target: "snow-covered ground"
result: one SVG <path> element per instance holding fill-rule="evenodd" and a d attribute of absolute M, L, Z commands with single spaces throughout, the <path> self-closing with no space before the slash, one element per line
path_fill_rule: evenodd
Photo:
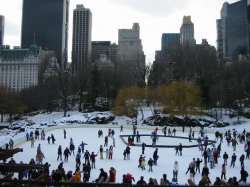
<path fill-rule="evenodd" d="M 104 138 L 108 133 L 108 128 L 113 128 L 115 131 L 115 146 L 112 160 L 106 159 L 101 160 L 98 155 L 96 162 L 96 169 L 92 169 L 90 181 L 94 180 L 98 177 L 100 168 L 104 168 L 107 173 L 112 166 L 117 170 L 117 182 L 122 182 L 122 174 L 131 173 L 137 182 L 142 175 L 146 181 L 151 177 L 156 178 L 158 182 L 164 173 L 166 173 L 170 182 L 173 176 L 173 166 L 176 159 L 179 163 L 179 169 L 178 180 L 179 184 L 185 184 L 190 174 L 185 174 L 189 164 L 193 158 L 199 158 L 203 159 L 198 149 L 199 148 L 189 148 L 183 149 L 183 156 L 176 156 L 174 148 L 159 148 L 159 156 L 158 165 L 153 167 L 153 172 L 148 172 L 148 166 L 146 166 L 146 170 L 142 171 L 138 166 L 138 160 L 141 153 L 141 147 L 135 147 L 131 146 L 131 160 L 123 160 L 123 152 L 126 146 L 119 136 L 123 134 L 132 134 L 132 128 L 130 119 L 124 117 L 116 118 L 115 123 L 107 125 L 70 125 L 66 128 L 67 134 L 67 139 L 63 139 L 63 129 L 68 124 L 64 123 L 69 119 L 84 120 L 91 117 L 84 117 L 82 113 L 73 112 L 70 117 L 61 118 L 59 113 L 55 115 L 46 116 L 46 114 L 43 114 L 32 117 L 35 125 L 25 129 L 29 132 L 38 128 L 45 128 L 39 124 L 44 123 L 52 124 L 54 120 L 62 128 L 51 130 L 46 132 L 46 138 L 52 134 L 55 136 L 56 140 L 55 144 L 48 144 L 47 140 L 36 140 L 35 144 L 35 148 L 31 148 L 31 144 L 29 141 L 19 144 L 17 147 L 23 148 L 23 152 L 14 155 L 14 159 L 18 162 L 22 161 L 27 164 L 32 158 L 35 158 L 38 144 L 40 143 L 42 151 L 45 155 L 44 163 L 47 162 L 51 164 L 50 168 L 50 172 L 59 165 L 60 161 L 57 161 L 57 150 L 59 145 L 62 145 L 63 150 L 67 147 L 69 147 L 70 137 L 73 138 L 76 148 L 82 141 L 88 144 L 85 148 L 90 152 L 98 153 L 100 145 L 104 145 Z M 236 154 L 238 155 L 235 168 L 227 167 L 227 178 L 235 176 L 240 180 L 240 165 L 239 158 L 241 154 L 244 154 L 244 144 L 238 144 Z M 6 130 L 1 132 L 0 142 L 2 145 L 9 140 L 9 138 L 23 138 L 25 137 L 25 132 L 21 133 Z M 176 145 L 180 143 L 184 145 L 190 145 L 195 143 L 193 142 L 189 143 L 188 140 L 181 140 L 173 138 L 160 138 L 157 143 L 161 144 Z M 235 129 L 239 132 L 242 132 L 244 128 L 249 132 L 250 122 L 246 121 L 245 123 L 227 127 L 223 127 L 220 131 L 224 132 L 228 129 Z M 219 162 L 214 169 L 210 169 L 210 178 L 213 183 L 216 177 L 221 175 L 221 168 L 223 160 L 220 156 Z M 68 163 L 64 162 L 64 167 L 66 172 L 70 170 L 74 172 L 75 168 L 75 155 L 70 155 Z M 229 164 L 233 153 L 233 148 L 226 145 L 226 140 L 223 141 L 221 155 L 226 151 L 229 155 Z M 155 127 L 153 127 L 138 125 L 139 134 L 150 134 Z M 150 158 L 152 158 L 155 148 L 146 147 L 145 155 L 146 157 L 146 161 Z M 209 138 L 214 141 L 214 131 L 218 129 L 207 129 Z M 245 168 L 250 174 L 250 160 L 245 160 Z M 152 143 L 150 137 L 144 137 L 140 139 L 148 144 Z M 103 129 L 104 135 L 102 138 L 98 138 L 97 133 L 99 129 Z M 176 135 L 187 137 L 187 132 L 183 133 L 179 128 Z M 199 182 L 201 178 L 201 174 L 195 174 L 195 182 Z M 120 132 L 120 124 L 124 124 L 124 132 Z M 112 139 L 109 137 L 109 145 L 112 145 Z M 198 133 L 196 132 L 194 137 L 198 138 Z M 160 127 L 159 134 L 163 134 Z M 201 165 L 201 171 L 204 164 L 203 162 Z M 82 153 L 82 164 L 84 161 Z"/>

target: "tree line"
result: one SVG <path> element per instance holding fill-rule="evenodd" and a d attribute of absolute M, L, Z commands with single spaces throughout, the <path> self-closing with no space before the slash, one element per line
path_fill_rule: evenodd
<path fill-rule="evenodd" d="M 64 111 L 65 117 L 68 110 L 77 106 L 78 111 L 111 110 L 117 115 L 125 115 L 133 117 L 137 116 L 137 112 L 142 112 L 142 106 L 151 106 L 153 110 L 160 108 L 163 113 L 182 115 L 184 116 L 193 114 L 202 113 L 204 109 L 215 108 L 219 109 L 226 108 L 230 110 L 235 111 L 238 116 L 245 114 L 244 108 L 249 107 L 250 87 L 250 64 L 249 60 L 241 60 L 231 63 L 226 62 L 222 63 L 218 63 L 215 47 L 205 44 L 191 46 L 181 45 L 172 47 L 162 52 L 165 57 L 145 66 L 144 72 L 137 75 L 138 69 L 124 64 L 120 67 L 115 66 L 115 70 L 106 69 L 104 70 L 92 65 L 89 69 L 72 76 L 69 71 L 64 71 L 56 70 L 54 75 L 44 80 L 36 86 L 23 90 L 19 93 L 12 92 L 3 87 L 0 87 L 0 105 L 1 121 L 4 114 L 8 114 L 12 117 L 15 114 L 19 114 L 41 109 L 49 112 L 60 109 Z M 144 82 L 141 75 L 145 75 Z"/>

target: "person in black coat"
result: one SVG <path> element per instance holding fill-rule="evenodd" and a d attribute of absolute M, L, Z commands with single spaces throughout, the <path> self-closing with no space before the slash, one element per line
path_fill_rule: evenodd
<path fill-rule="evenodd" d="M 156 148 L 153 154 L 153 159 L 154 165 L 157 165 L 157 161 L 159 157 L 158 154 L 158 148 Z"/>
<path fill-rule="evenodd" d="M 233 177 L 233 182 L 232 180 L 233 185 L 238 186 L 238 184 L 237 177 Z"/>
<path fill-rule="evenodd" d="M 152 166 L 154 165 L 154 162 L 151 157 L 148 162 L 149 168 L 148 172 L 149 170 L 149 172 L 153 172 Z"/>
<path fill-rule="evenodd" d="M 145 186 L 148 184 L 144 181 L 144 177 L 142 176 L 141 175 L 140 180 L 135 184 Z"/>
<path fill-rule="evenodd" d="M 208 154 L 207 149 L 205 149 L 202 156 L 204 157 L 204 164 L 207 164 L 208 160 Z"/>
<path fill-rule="evenodd" d="M 240 172 L 241 176 L 241 179 L 239 179 L 245 182 L 247 181 L 247 177 L 249 176 L 248 172 L 243 168 L 245 167 L 242 167 Z"/>
<path fill-rule="evenodd" d="M 202 170 L 202 176 L 207 176 L 208 178 L 209 173 L 210 175 L 209 168 L 208 169 L 207 164 L 204 164 L 204 166 Z"/>
<path fill-rule="evenodd" d="M 74 153 L 72 154 L 74 155 L 75 146 L 73 142 L 71 142 L 69 148 L 70 146 L 69 150 L 70 148 L 70 153 Z"/>
<path fill-rule="evenodd" d="M 57 170 L 53 172 L 52 177 L 52 179 L 55 181 L 59 181 L 57 182 L 61 181 L 63 176 L 61 171 L 57 169 Z"/>
<path fill-rule="evenodd" d="M 149 178 L 148 186 L 154 186 L 155 185 L 153 179 L 154 178 Z"/>
<path fill-rule="evenodd" d="M 103 176 L 104 180 L 102 181 L 105 181 L 107 177 L 108 177 L 107 172 L 104 171 L 102 167 L 100 170 L 100 172 L 99 176 L 96 180 L 97 183 Z"/>
<path fill-rule="evenodd" d="M 68 162 L 68 156 L 71 155 L 70 151 L 67 146 L 66 149 L 64 151 L 64 158 L 65 162 Z"/>
<path fill-rule="evenodd" d="M 143 141 L 142 146 L 142 154 L 146 153 L 145 152 L 145 149 L 146 145 Z"/>
<path fill-rule="evenodd" d="M 241 164 L 241 168 L 242 166 L 244 169 L 244 164 L 245 156 L 246 155 L 242 154 L 239 159 Z"/>
<path fill-rule="evenodd" d="M 55 144 L 55 140 L 56 142 L 54 135 L 52 133 L 51 136 L 52 144 Z"/>
<path fill-rule="evenodd" d="M 38 129 L 36 129 L 35 132 L 35 139 L 39 139 L 39 136 L 40 134 Z"/>
<path fill-rule="evenodd" d="M 202 159 L 201 161 L 198 157 L 196 161 L 195 160 L 196 166 L 196 171 L 194 172 L 197 172 L 197 170 L 200 174 L 200 164 L 202 161 Z"/>
<path fill-rule="evenodd" d="M 105 136 L 104 143 L 104 148 L 105 146 L 108 147 L 108 136 Z"/>
<path fill-rule="evenodd" d="M 88 164 L 83 163 L 83 171 L 82 169 L 83 173 L 83 180 L 84 182 L 88 182 L 89 181 L 91 168 L 88 162 Z"/>
<path fill-rule="evenodd" d="M 224 164 L 227 165 L 227 161 L 229 156 L 228 155 L 225 151 L 225 153 L 223 155 Z"/>
<path fill-rule="evenodd" d="M 235 162 L 237 158 L 237 157 L 234 152 L 231 158 L 231 163 L 230 168 L 231 166 L 235 167 Z"/>
<path fill-rule="evenodd" d="M 95 168 L 95 159 L 96 161 L 95 157 L 99 154 L 94 154 L 94 152 L 92 152 L 90 156 L 91 166 L 92 169 Z"/>
<path fill-rule="evenodd" d="M 125 150 L 126 150 L 127 159 L 130 160 L 130 149 L 131 149 L 128 145 Z"/>
<path fill-rule="evenodd" d="M 221 151 L 221 143 L 219 143 L 219 145 L 217 147 L 218 159 L 221 155 L 220 153 Z"/>
<path fill-rule="evenodd" d="M 59 157 L 62 162 L 62 149 L 61 145 L 59 145 L 58 149 L 58 153 L 57 162 L 59 159 Z"/>
<path fill-rule="evenodd" d="M 64 139 L 66 139 L 66 134 L 67 134 L 65 129 L 63 129 Z"/>
<path fill-rule="evenodd" d="M 84 155 L 85 160 L 85 164 L 87 164 L 89 162 L 90 158 L 90 154 L 88 150 L 87 149 Z"/>
<path fill-rule="evenodd" d="M 49 176 L 50 173 L 49 168 L 51 166 L 47 161 L 45 164 L 44 174 L 48 176 Z"/>
<path fill-rule="evenodd" d="M 221 179 L 218 177 L 216 177 L 216 181 L 214 182 L 214 186 L 221 186 Z"/>
<path fill-rule="evenodd" d="M 179 147 L 180 156 L 182 156 L 182 149 L 183 147 L 181 143 L 180 142 Z"/>

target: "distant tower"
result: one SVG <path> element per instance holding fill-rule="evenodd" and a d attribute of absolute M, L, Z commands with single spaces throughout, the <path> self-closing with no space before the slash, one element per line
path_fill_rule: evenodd
<path fill-rule="evenodd" d="M 35 37 L 35 42 L 37 46 L 41 47 L 46 50 L 52 50 L 56 52 L 57 58 L 60 65 L 62 69 L 66 67 L 68 59 L 67 60 L 68 46 L 68 24 L 69 0 L 23 0 L 22 20 L 21 43 L 22 48 L 29 48 L 34 42 Z"/>
<path fill-rule="evenodd" d="M 236 62 L 240 56 L 247 58 L 249 53 L 249 45 L 250 41 L 249 32 L 249 22 L 250 16 L 249 5 L 249 1 L 245 0 L 241 0 L 234 3 L 228 4 L 230 3 L 224 3 L 220 13 L 221 13 L 221 18 L 217 20 L 217 50 L 220 61 L 224 62 L 227 61 Z"/>
<path fill-rule="evenodd" d="M 161 53 L 157 52 L 157 58 L 158 60 L 162 59 L 160 60 L 165 60 L 167 57 L 167 53 L 169 48 L 178 46 L 180 43 L 180 34 L 178 33 L 164 33 L 162 34 L 161 43 Z"/>
<path fill-rule="evenodd" d="M 138 57 L 134 54 L 141 54 L 143 53 L 141 41 L 140 36 L 140 30 L 139 25 L 138 23 L 134 23 L 132 29 L 119 29 L 118 34 L 118 56 L 119 60 L 128 60 L 135 59 Z"/>
<path fill-rule="evenodd" d="M 191 16 L 184 16 L 183 18 L 183 22 L 180 29 L 180 43 L 183 45 L 188 44 L 192 45 L 196 43 L 195 39 L 194 38 L 194 25 L 191 20 Z"/>
<path fill-rule="evenodd" d="M 161 43 L 161 50 L 165 50 L 171 47 L 178 46 L 180 43 L 180 34 L 178 33 L 164 33 L 162 34 Z"/>
<path fill-rule="evenodd" d="M 72 72 L 74 76 L 78 73 L 86 71 L 91 67 L 91 42 L 92 22 L 92 15 L 91 10 L 83 7 L 85 6 L 81 5 L 77 5 L 76 8 L 73 13 L 73 31 L 72 52 Z"/>
<path fill-rule="evenodd" d="M 140 37 L 140 28 L 138 23 L 134 23 L 132 29 L 119 29 L 118 34 L 118 38 L 117 65 L 121 67 L 121 71 L 126 72 L 127 72 L 127 76 L 125 81 L 127 81 L 126 85 L 128 86 L 135 85 L 141 85 L 145 84 L 145 55 L 144 55 L 142 43 Z M 127 80 L 130 78 L 132 80 Z"/>
<path fill-rule="evenodd" d="M 0 46 L 4 44 L 4 28 L 5 20 L 4 16 L 0 15 Z"/>

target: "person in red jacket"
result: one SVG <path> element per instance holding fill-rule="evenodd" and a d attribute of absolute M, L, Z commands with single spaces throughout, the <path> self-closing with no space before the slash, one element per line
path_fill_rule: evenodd
<path fill-rule="evenodd" d="M 114 167 L 111 167 L 109 171 L 109 178 L 110 176 L 109 182 L 116 182 L 116 171 Z"/>
<path fill-rule="evenodd" d="M 132 184 L 132 180 L 135 181 L 134 176 L 133 178 L 132 174 L 128 173 L 125 175 L 125 183 Z"/>

